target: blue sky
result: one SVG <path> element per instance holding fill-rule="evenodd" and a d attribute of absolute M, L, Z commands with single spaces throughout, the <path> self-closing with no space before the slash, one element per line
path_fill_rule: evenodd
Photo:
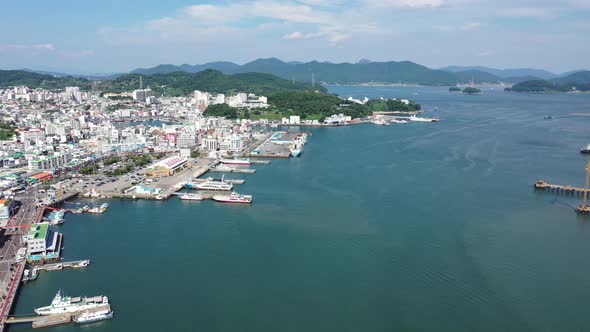
<path fill-rule="evenodd" d="M 590 67 L 590 0 L 495 0 L 298 0 L 288 1 L 266 0 L 214 1 L 160 0 L 30 0 L 3 2 L 0 14 L 0 68 L 5 69 L 29 68 L 77 73 L 117 72 L 164 63 L 181 64 L 195 64 L 221 60 L 243 63 L 262 57 L 275 57 L 288 61 L 310 61 L 355 62 L 362 58 L 378 61 L 394 61 L 409 60 L 431 67 L 451 65 L 484 65 L 504 68 L 533 67 L 559 72 Z"/>

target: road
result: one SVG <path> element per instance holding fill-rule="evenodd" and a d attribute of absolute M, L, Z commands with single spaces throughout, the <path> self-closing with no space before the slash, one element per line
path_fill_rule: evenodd
<path fill-rule="evenodd" d="M 14 270 L 13 266 L 16 262 L 16 253 L 20 247 L 24 247 L 24 243 L 22 237 L 28 229 L 28 226 L 35 221 L 39 212 L 38 208 L 36 204 L 38 193 L 36 188 L 29 188 L 23 193 L 15 197 L 15 201 L 19 202 L 20 206 L 17 212 L 8 224 L 6 229 L 0 239 L 0 294 L 4 295 L 6 292 L 11 279 L 14 274 Z"/>

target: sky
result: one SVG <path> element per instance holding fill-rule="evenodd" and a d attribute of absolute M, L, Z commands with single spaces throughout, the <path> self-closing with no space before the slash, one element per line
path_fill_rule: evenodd
<path fill-rule="evenodd" d="M 29 0 L 4 2 L 0 15 L 0 69 L 18 69 L 25 68 L 73 73 L 103 73 L 126 72 L 139 67 L 150 67 L 160 64 L 200 64 L 213 61 L 231 61 L 241 64 L 260 58 L 276 57 L 285 61 L 307 61 L 356 62 L 362 58 L 374 61 L 411 61 L 433 68 L 455 65 L 482 65 L 501 68 L 540 68 L 558 73 L 578 69 L 590 69 L 590 0 L 295 0 L 289 1 L 267 0 L 212 1 L 166 0 Z"/>

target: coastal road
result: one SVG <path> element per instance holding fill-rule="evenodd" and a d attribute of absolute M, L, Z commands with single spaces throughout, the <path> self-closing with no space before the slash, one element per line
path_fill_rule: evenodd
<path fill-rule="evenodd" d="M 0 239 L 0 294 L 4 294 L 12 277 L 14 272 L 11 268 L 16 262 L 16 253 L 24 244 L 22 237 L 29 228 L 24 225 L 29 225 L 36 221 L 38 210 L 36 203 L 38 195 L 36 188 L 29 188 L 21 195 L 19 195 L 14 199 L 19 202 L 20 206 L 17 212 L 9 222 Z"/>

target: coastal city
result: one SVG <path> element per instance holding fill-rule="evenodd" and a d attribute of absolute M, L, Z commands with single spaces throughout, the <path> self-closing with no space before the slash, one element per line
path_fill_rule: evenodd
<path fill-rule="evenodd" d="M 590 85 L 589 0 L 530 1 L 372 0 L 238 0 L 102 1 L 6 1 L 0 15 L 0 147 L 0 332 L 63 331 L 120 332 L 200 331 L 213 332 L 410 332 L 587 331 L 590 323 L 587 313 L 590 238 Z"/>
<path fill-rule="evenodd" d="M 1 312 L 2 325 L 31 322 L 34 328 L 73 322 L 81 323 L 112 318 L 113 312 L 106 296 L 96 296 L 92 298 L 71 298 L 58 292 L 49 307 L 36 309 L 34 315 L 24 317 L 10 316 L 10 310 L 20 284 L 35 281 L 43 271 L 84 268 L 91 264 L 91 258 L 75 261 L 62 261 L 61 252 L 65 235 L 57 227 L 67 220 L 69 214 L 108 214 L 108 199 L 131 199 L 166 200 L 172 198 L 191 201 L 212 200 L 221 203 L 253 204 L 253 195 L 239 191 L 239 186 L 246 181 L 238 178 L 226 179 L 224 174 L 253 174 L 257 164 L 269 164 L 273 158 L 296 158 L 302 155 L 310 135 L 305 127 L 334 127 L 368 123 L 383 125 L 417 122 L 438 122 L 437 118 L 416 117 L 417 112 L 376 112 L 368 118 L 356 118 L 342 113 L 329 115 L 324 119 L 302 120 L 300 116 L 292 115 L 279 119 L 229 119 L 222 116 L 206 116 L 210 105 L 223 105 L 250 110 L 263 110 L 269 107 L 267 97 L 246 93 L 227 95 L 196 90 L 188 97 L 156 97 L 151 89 L 143 89 L 140 82 L 140 89 L 121 93 L 98 93 L 82 90 L 78 87 L 65 87 L 62 92 L 21 86 L 0 90 L 0 113 L 2 123 L 11 125 L 2 131 L 13 135 L 3 140 L 0 152 L 0 188 L 2 195 L 0 202 L 0 224 L 3 242 L 0 291 L 4 300 Z M 345 102 L 362 105 L 370 101 L 349 97 Z M 410 100 L 400 99 L 399 104 L 410 105 Z"/>

